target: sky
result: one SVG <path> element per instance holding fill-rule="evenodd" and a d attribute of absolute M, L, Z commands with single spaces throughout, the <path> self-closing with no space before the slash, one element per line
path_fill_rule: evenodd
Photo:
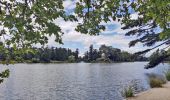
<path fill-rule="evenodd" d="M 69 48 L 73 50 L 74 50 L 77 48 L 79 49 L 80 55 L 83 55 L 85 51 L 87 51 L 88 50 L 90 45 L 93 44 L 94 48 L 98 49 L 101 45 L 106 44 L 104 45 L 115 47 L 113 48 L 118 48 L 125 51 L 132 53 L 146 49 L 146 47 L 144 47 L 140 44 L 139 44 L 134 47 L 129 48 L 128 44 L 130 41 L 135 39 L 135 37 L 133 36 L 125 36 L 125 33 L 129 30 L 122 30 L 121 27 L 120 22 L 116 21 L 107 23 L 101 23 L 104 24 L 106 26 L 106 30 L 105 31 L 100 33 L 100 35 L 96 36 L 92 36 L 84 34 L 79 33 L 74 30 L 77 24 L 77 22 L 65 22 L 65 21 L 61 19 L 57 19 L 56 21 L 55 19 L 55 23 L 60 26 L 63 32 L 65 33 L 62 37 L 62 38 L 64 44 L 62 45 L 55 42 L 53 41 L 55 40 L 54 36 L 51 36 L 49 40 L 48 46 L 51 47 L 60 47 Z M 71 13 L 74 11 L 75 5 L 76 0 L 65 0 L 64 3 L 65 10 L 69 12 L 67 13 Z M 131 15 L 131 18 L 134 19 L 138 17 L 139 16 L 135 13 Z"/>

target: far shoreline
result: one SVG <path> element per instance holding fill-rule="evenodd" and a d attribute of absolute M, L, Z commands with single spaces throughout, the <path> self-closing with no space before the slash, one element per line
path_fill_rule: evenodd
<path fill-rule="evenodd" d="M 89 63 L 93 64 L 98 63 L 103 63 L 104 65 L 104 63 L 108 64 L 111 63 L 109 64 L 116 63 L 126 63 L 139 62 L 149 62 L 147 61 L 132 61 L 120 62 L 122 61 L 118 62 L 120 61 L 110 62 L 103 62 L 105 61 L 101 62 L 103 61 L 97 62 L 92 61 L 94 62 L 88 62 L 82 61 L 76 62 L 62 61 L 57 61 L 43 62 L 38 62 L 24 61 L 22 62 L 12 61 L 8 63 L 1 61 L 0 60 L 0 64 L 22 64 L 20 63 L 27 64 L 56 64 L 69 63 L 67 64 L 71 63 L 69 64 L 74 63 Z M 169 63 L 167 62 L 166 62 L 164 63 Z"/>

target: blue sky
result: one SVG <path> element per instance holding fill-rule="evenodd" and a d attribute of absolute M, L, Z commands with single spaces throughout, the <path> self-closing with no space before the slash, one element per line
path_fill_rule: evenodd
<path fill-rule="evenodd" d="M 112 46 L 116 48 L 119 48 L 126 51 L 131 52 L 131 53 L 136 52 L 140 50 L 146 49 L 146 47 L 142 47 L 140 44 L 134 47 L 130 48 L 129 49 L 128 43 L 132 40 L 136 38 L 134 37 L 129 37 L 125 36 L 125 33 L 129 30 L 122 30 L 121 27 L 120 22 L 116 21 L 107 23 L 101 23 L 105 25 L 106 25 L 106 29 L 103 33 L 102 31 L 99 36 L 92 36 L 79 33 L 74 30 L 77 24 L 77 22 L 66 22 L 61 19 L 59 19 L 55 20 L 56 25 L 57 24 L 61 27 L 62 31 L 66 33 L 62 36 L 62 37 L 64 44 L 65 45 L 61 45 L 54 42 L 54 36 L 50 37 L 48 45 L 50 47 L 62 47 L 69 48 L 73 50 L 75 50 L 77 47 L 80 51 L 80 53 L 82 56 L 84 52 L 87 51 L 90 45 L 93 44 L 95 48 L 98 48 L 100 45 L 104 44 L 110 46 Z M 64 3 L 65 10 L 69 12 L 67 13 L 73 13 L 75 6 L 75 4 L 76 0 L 65 0 Z M 138 17 L 135 13 L 130 16 L 134 19 Z"/>

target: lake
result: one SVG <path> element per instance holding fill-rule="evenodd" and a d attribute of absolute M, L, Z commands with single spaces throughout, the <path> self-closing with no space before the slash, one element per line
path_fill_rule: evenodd
<path fill-rule="evenodd" d="M 155 68 L 147 70 L 143 67 L 148 63 L 144 62 L 130 62 L 128 63 L 110 63 L 106 64 L 102 63 L 88 63 L 54 64 L 21 64 L 9 65 L 8 67 L 10 70 L 10 77 L 3 82 L 0 86 L 0 100 L 122 100 L 121 91 L 130 84 L 135 83 L 138 91 L 143 91 L 150 88 L 149 87 L 146 74 L 149 73 L 156 73 L 161 74 L 170 67 L 166 64 L 162 65 L 162 64 Z M 7 68 L 0 64 L 1 70 Z"/>

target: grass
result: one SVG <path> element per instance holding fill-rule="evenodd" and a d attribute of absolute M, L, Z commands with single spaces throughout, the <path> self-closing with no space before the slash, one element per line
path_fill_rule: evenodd
<path fill-rule="evenodd" d="M 158 87 L 162 87 L 162 85 L 166 83 L 166 81 L 165 77 L 158 75 L 154 74 L 150 74 L 149 77 L 149 81 L 151 89 L 152 88 Z"/>
<path fill-rule="evenodd" d="M 132 86 L 128 86 L 130 87 L 125 88 L 123 92 L 122 93 L 123 97 L 127 98 L 130 97 L 134 97 L 133 87 Z"/>
<path fill-rule="evenodd" d="M 162 87 L 163 82 L 159 79 L 154 78 L 150 78 L 150 84 L 151 88 L 160 87 Z"/>
<path fill-rule="evenodd" d="M 165 75 L 166 78 L 169 82 L 170 80 L 170 70 L 166 72 Z"/>

